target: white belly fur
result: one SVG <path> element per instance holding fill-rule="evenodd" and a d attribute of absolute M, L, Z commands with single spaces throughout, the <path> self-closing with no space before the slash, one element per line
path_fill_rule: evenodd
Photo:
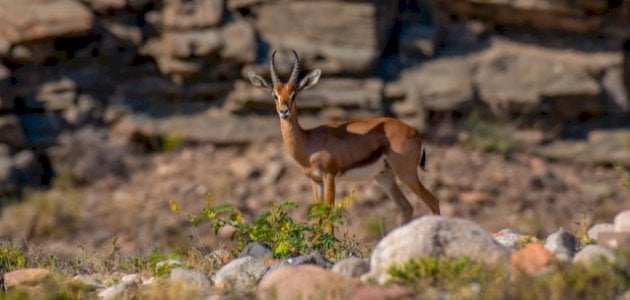
<path fill-rule="evenodd" d="M 385 158 L 386 157 L 382 156 L 371 164 L 348 170 L 345 172 L 338 175 L 337 178 L 347 181 L 357 181 L 362 180 L 371 179 L 382 172 L 385 168 Z"/>

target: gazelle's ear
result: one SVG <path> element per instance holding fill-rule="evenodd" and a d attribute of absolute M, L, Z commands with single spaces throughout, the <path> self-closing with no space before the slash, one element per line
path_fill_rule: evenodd
<path fill-rule="evenodd" d="M 321 71 L 320 69 L 316 69 L 307 75 L 301 80 L 299 85 L 298 90 L 303 90 L 307 89 L 311 87 L 317 83 L 321 75 Z"/>
<path fill-rule="evenodd" d="M 248 74 L 249 79 L 252 84 L 253 85 L 258 88 L 260 88 L 270 93 L 271 93 L 272 89 L 272 88 L 267 81 L 253 71 L 250 71 Z"/>

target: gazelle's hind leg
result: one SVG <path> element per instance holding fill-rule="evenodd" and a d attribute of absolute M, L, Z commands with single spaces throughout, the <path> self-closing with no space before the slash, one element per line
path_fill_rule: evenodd
<path fill-rule="evenodd" d="M 410 221 L 412 217 L 413 211 L 413 207 L 410 203 L 406 198 L 399 188 L 396 182 L 395 175 L 391 168 L 387 164 L 385 168 L 381 173 L 375 177 L 376 180 L 391 200 L 392 199 L 396 204 L 401 212 L 401 225 L 406 223 Z"/>
<path fill-rule="evenodd" d="M 404 157 L 391 157 L 389 162 L 398 179 L 407 185 L 429 208 L 433 214 L 440 215 L 439 201 L 436 198 L 419 180 L 417 170 L 417 163 L 413 164 L 408 161 L 404 161 Z"/>

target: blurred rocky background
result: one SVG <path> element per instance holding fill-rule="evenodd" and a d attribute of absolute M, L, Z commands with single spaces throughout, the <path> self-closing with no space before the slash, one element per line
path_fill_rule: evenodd
<path fill-rule="evenodd" d="M 620 176 L 613 167 L 630 167 L 630 0 L 447 0 L 354 1 L 239 0 L 0 0 L 0 195 L 4 204 L 3 234 L 46 237 L 41 218 L 32 220 L 12 210 L 25 191 L 71 184 L 79 190 L 83 208 L 76 212 L 77 224 L 61 219 L 72 233 L 103 241 L 106 237 L 127 232 L 129 244 L 135 238 L 158 239 L 182 226 L 180 221 L 150 214 L 159 209 L 168 215 L 167 199 L 202 203 L 207 192 L 253 213 L 275 199 L 310 199 L 308 184 L 283 153 L 272 98 L 250 86 L 244 75 L 252 69 L 266 76 L 272 50 L 294 49 L 300 54 L 304 72 L 320 67 L 324 75 L 317 87 L 300 95 L 301 120 L 306 127 L 325 122 L 386 115 L 395 116 L 421 129 L 429 141 L 429 173 L 422 175 L 441 200 L 446 214 L 473 218 L 494 230 L 509 226 L 534 226 L 533 232 L 551 232 L 569 219 L 609 218 L 630 202 L 618 183 Z M 358 190 L 356 216 L 388 200 L 370 183 L 342 188 L 340 194 Z M 125 211 L 139 220 L 133 229 L 101 226 L 118 222 Z M 285 73 L 293 61 L 280 53 L 277 67 Z M 5 220 L 10 217 L 31 223 L 30 231 Z M 364 226 L 378 230 L 382 223 L 363 219 Z M 418 214 L 427 212 L 419 201 L 415 202 Z M 104 204 L 119 208 L 105 213 Z M 506 219 L 491 217 L 507 213 Z M 102 220 L 86 226 L 88 220 Z M 544 218 L 553 214 L 558 220 Z"/>

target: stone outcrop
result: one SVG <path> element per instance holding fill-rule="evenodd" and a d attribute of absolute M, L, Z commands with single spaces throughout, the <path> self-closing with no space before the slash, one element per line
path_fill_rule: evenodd
<path fill-rule="evenodd" d="M 267 77 L 269 58 L 273 50 L 279 50 L 278 71 L 287 73 L 293 59 L 283 50 L 294 49 L 300 54 L 303 72 L 319 67 L 325 73 L 318 86 L 299 95 L 300 111 L 308 124 L 392 114 L 421 129 L 432 130 L 428 124 L 445 116 L 463 117 L 474 111 L 483 111 L 498 119 L 519 121 L 525 126 L 539 123 L 560 127 L 594 119 L 614 123 L 630 110 L 628 92 L 630 88 L 630 23 L 630 2 L 592 0 L 575 2 L 543 0 L 526 1 L 476 0 L 401 2 L 397 1 L 201 0 L 81 0 L 0 0 L 0 142 L 8 146 L 5 159 L 10 160 L 20 151 L 31 151 L 34 157 L 47 156 L 47 149 L 58 142 L 60 136 L 87 126 L 107 126 L 117 134 L 158 140 L 177 132 L 190 142 L 234 144 L 278 135 L 276 128 L 261 129 L 276 122 L 272 97 L 251 87 L 245 76 L 252 69 Z M 602 143 L 581 142 L 571 149 L 573 158 L 597 157 L 597 162 L 629 164 L 615 138 Z M 554 142 L 539 151 L 544 156 L 565 159 L 553 152 Z M 580 155 L 593 150 L 602 155 Z"/>

